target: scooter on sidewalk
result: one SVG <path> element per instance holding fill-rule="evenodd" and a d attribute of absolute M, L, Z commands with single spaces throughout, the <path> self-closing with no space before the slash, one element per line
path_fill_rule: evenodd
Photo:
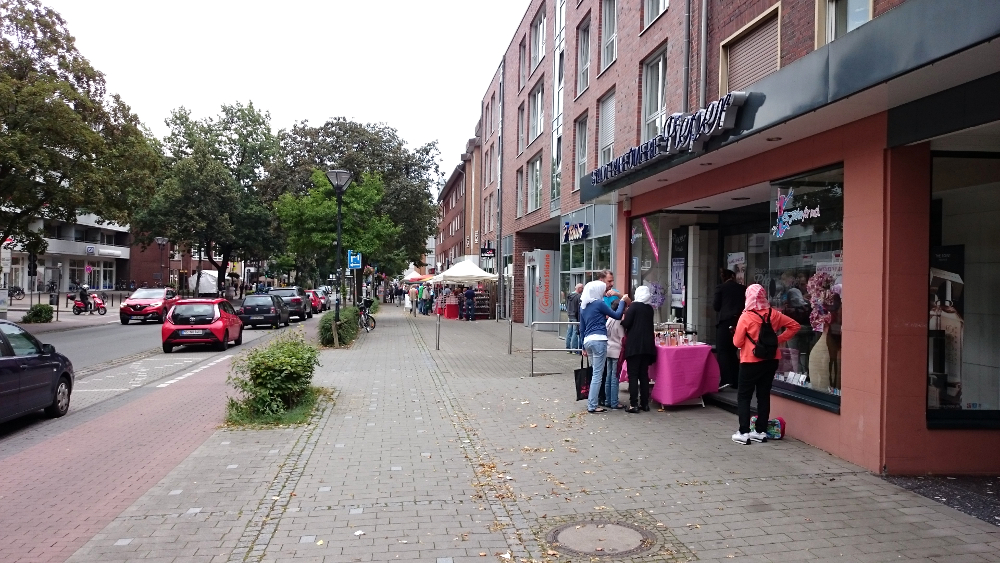
<path fill-rule="evenodd" d="M 93 302 L 93 310 L 97 312 L 100 315 L 105 315 L 108 311 L 102 298 L 96 294 L 92 294 L 91 298 Z M 74 299 L 74 304 L 72 308 L 74 315 L 79 315 L 88 311 L 87 304 L 79 300 L 78 298 L 71 295 L 70 298 Z"/>

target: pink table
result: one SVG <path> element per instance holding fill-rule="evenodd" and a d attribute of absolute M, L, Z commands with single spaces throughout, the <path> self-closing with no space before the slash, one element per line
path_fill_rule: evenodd
<path fill-rule="evenodd" d="M 718 390 L 720 375 L 718 364 L 711 352 L 711 345 L 672 346 L 668 347 L 657 345 L 657 361 L 649 367 L 650 382 L 656 382 L 651 391 L 651 398 L 664 405 L 675 405 L 699 398 L 704 394 Z M 620 381 L 628 381 L 627 365 L 623 364 Z"/>

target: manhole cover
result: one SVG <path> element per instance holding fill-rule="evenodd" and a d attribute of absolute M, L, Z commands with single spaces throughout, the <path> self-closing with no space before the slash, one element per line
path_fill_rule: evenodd
<path fill-rule="evenodd" d="M 656 539 L 654 535 L 640 527 L 629 523 L 603 520 L 585 520 L 562 525 L 550 531 L 547 538 L 549 544 L 564 551 L 592 557 L 612 556 L 619 557 L 635 555 L 649 550 L 655 545 Z"/>

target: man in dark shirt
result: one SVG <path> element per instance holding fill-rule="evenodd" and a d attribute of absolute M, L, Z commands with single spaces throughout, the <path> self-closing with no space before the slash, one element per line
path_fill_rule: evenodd
<path fill-rule="evenodd" d="M 577 284 L 574 291 L 569 294 L 566 299 L 566 309 L 569 321 L 572 323 L 567 330 L 565 347 L 573 353 L 580 354 L 571 350 L 580 349 L 579 334 L 579 315 L 582 291 L 584 286 L 583 284 Z"/>
<path fill-rule="evenodd" d="M 746 287 L 738 282 L 733 271 L 725 269 L 721 271 L 722 283 L 716 287 L 712 306 L 717 313 L 717 330 L 716 353 L 721 375 L 720 390 L 728 386 L 737 389 L 739 366 L 739 352 L 733 343 L 733 331 L 744 308 Z"/>
<path fill-rule="evenodd" d="M 464 295 L 466 303 L 466 317 L 468 321 L 474 321 L 475 311 L 475 291 L 472 287 L 468 287 L 465 292 Z"/>

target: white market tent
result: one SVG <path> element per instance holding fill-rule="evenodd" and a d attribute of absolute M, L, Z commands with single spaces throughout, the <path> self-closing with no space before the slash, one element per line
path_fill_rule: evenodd
<path fill-rule="evenodd" d="M 418 272 L 414 270 L 405 275 L 403 279 L 407 282 L 413 282 L 419 280 L 424 277 L 423 275 Z"/>
<path fill-rule="evenodd" d="M 498 277 L 496 274 L 491 274 L 483 270 L 472 262 L 466 260 L 458 263 L 447 270 L 433 277 L 430 282 L 437 283 L 445 283 L 470 284 L 485 281 L 497 281 Z"/>

